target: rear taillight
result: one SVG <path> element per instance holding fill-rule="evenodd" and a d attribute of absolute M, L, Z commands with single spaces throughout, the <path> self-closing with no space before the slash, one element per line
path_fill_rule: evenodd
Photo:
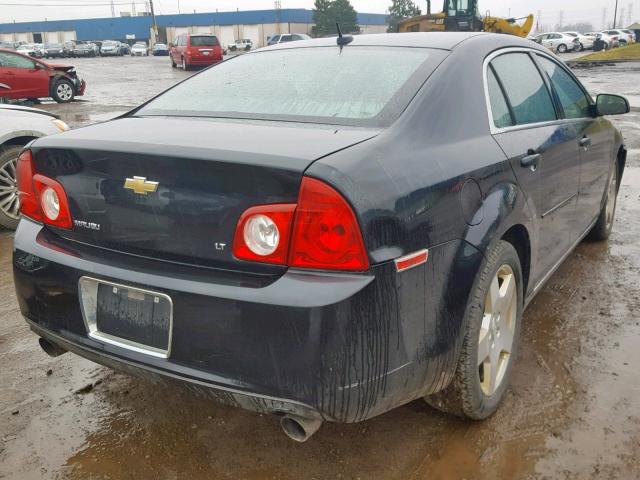
<path fill-rule="evenodd" d="M 368 270 L 369 265 L 367 255 L 355 214 L 344 198 L 333 188 L 321 181 L 304 176 L 302 183 L 297 204 L 271 205 L 252 207 L 241 216 L 236 229 L 233 248 L 235 257 L 244 260 L 285 265 L 294 267 L 327 270 L 360 271 Z"/>
<path fill-rule="evenodd" d="M 286 264 L 293 216 L 296 204 L 278 204 L 253 207 L 244 212 L 237 225 L 233 246 L 233 252 L 236 257 L 243 260 L 254 261 L 276 264 Z"/>
<path fill-rule="evenodd" d="M 60 228 L 70 229 L 73 223 L 69 208 L 68 198 L 61 184 L 57 181 L 40 174 L 36 174 L 31 150 L 26 150 L 18 157 L 17 180 L 22 214 L 27 217 Z"/>
<path fill-rule="evenodd" d="M 367 270 L 369 266 L 368 259 L 356 217 L 348 203 L 335 189 L 316 179 L 304 177 L 302 183 L 296 211 L 288 265 L 296 267 L 322 269 L 360 271 Z"/>
<path fill-rule="evenodd" d="M 33 183 L 33 179 L 35 171 L 33 162 L 33 158 L 30 150 L 24 150 L 18 158 L 16 174 L 17 180 L 18 193 L 20 201 L 20 210 L 23 215 L 38 221 L 42 221 L 42 212 L 39 205 Z"/>

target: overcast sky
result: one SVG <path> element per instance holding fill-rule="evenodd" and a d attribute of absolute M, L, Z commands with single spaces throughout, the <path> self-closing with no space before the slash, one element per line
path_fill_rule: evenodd
<path fill-rule="evenodd" d="M 602 28 L 604 8 L 606 8 L 606 23 L 612 23 L 615 0 L 538 0 L 534 2 L 530 0 L 480 0 L 480 8 L 483 14 L 488 10 L 494 15 L 505 16 L 520 16 L 541 11 L 541 23 L 552 28 L 563 14 L 565 24 L 581 21 L 590 21 L 597 30 Z M 110 0 L 0 0 L 0 23 L 16 21 L 54 20 L 59 19 L 106 17 L 111 16 Z M 202 12 L 240 10 L 273 9 L 274 2 L 270 0 L 154 0 L 156 14 L 178 13 L 178 5 L 182 13 L 197 11 Z M 350 0 L 359 12 L 384 13 L 391 2 L 390 0 Z M 633 7 L 632 21 L 640 20 L 640 0 L 619 0 L 619 18 L 624 8 L 622 23 L 626 26 L 630 23 L 629 9 Z M 313 8 L 313 0 L 281 0 L 282 8 Z M 131 11 L 131 4 L 123 5 L 128 0 L 114 0 L 116 11 Z M 440 11 L 442 0 L 433 0 L 433 11 Z M 136 0 L 138 12 L 144 8 L 144 0 Z M 426 11 L 426 0 L 421 0 L 417 2 L 422 9 Z M 79 6 L 58 6 L 63 4 L 71 4 Z M 56 5 L 54 6 L 41 6 L 35 4 Z M 6 5 L 12 2 L 19 5 Z M 533 12 L 531 5 L 535 5 Z"/>

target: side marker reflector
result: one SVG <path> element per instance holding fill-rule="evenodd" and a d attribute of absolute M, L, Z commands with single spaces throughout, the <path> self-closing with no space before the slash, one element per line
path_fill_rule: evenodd
<path fill-rule="evenodd" d="M 408 270 L 422 264 L 426 263 L 428 258 L 428 250 L 424 249 L 405 256 L 399 258 L 395 260 L 396 269 L 398 273 Z"/>

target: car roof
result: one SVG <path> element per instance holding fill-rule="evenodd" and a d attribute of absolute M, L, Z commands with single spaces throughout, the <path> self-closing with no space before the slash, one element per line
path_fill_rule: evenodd
<path fill-rule="evenodd" d="M 452 50 L 461 43 L 472 38 L 482 37 L 487 43 L 497 36 L 503 37 L 507 35 L 476 32 L 410 32 L 408 33 L 394 33 L 353 35 L 353 41 L 347 45 L 368 46 L 420 47 L 448 50 Z M 309 47 L 328 46 L 336 45 L 336 36 L 316 39 L 304 40 L 293 43 L 275 45 L 267 48 L 271 50 Z M 513 36 L 509 36 L 513 41 L 514 45 L 527 45 L 532 42 Z"/>

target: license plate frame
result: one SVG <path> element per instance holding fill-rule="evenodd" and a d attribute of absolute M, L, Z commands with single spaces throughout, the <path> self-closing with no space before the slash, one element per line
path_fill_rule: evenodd
<path fill-rule="evenodd" d="M 82 314 L 88 336 L 95 340 L 159 358 L 168 358 L 170 354 L 173 328 L 173 303 L 171 297 L 163 293 L 150 290 L 84 276 L 79 279 L 78 290 Z M 115 295 L 125 292 L 132 301 L 143 300 L 150 295 L 155 303 L 165 302 L 168 307 L 168 326 L 166 347 L 161 348 L 118 336 L 101 330 L 98 315 L 100 308 L 98 297 L 101 285 L 113 290 Z"/>

